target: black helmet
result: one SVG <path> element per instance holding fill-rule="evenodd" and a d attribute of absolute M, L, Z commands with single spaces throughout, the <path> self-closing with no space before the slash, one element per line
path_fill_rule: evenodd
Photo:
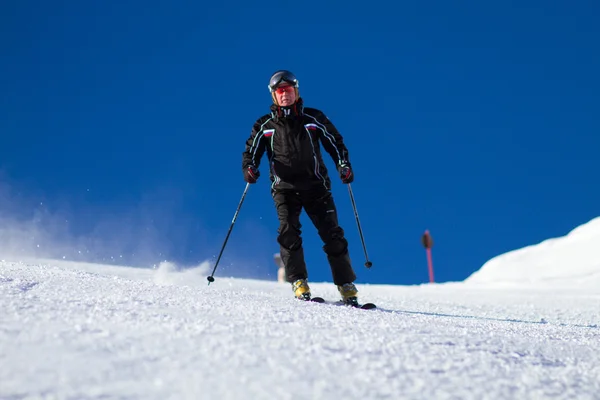
<path fill-rule="evenodd" d="M 293 73 L 289 71 L 285 70 L 279 70 L 272 75 L 268 86 L 270 93 L 274 92 L 277 87 L 283 82 L 285 82 L 291 85 L 296 88 L 300 87 L 297 79 Z"/>

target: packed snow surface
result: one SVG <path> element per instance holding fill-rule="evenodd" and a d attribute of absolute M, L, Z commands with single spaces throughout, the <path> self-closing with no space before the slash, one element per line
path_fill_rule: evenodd
<path fill-rule="evenodd" d="M 26 258 L 0 261 L 0 399 L 436 399 L 600 399 L 600 219 L 595 219 L 566 235 L 493 258 L 464 282 L 413 286 L 359 285 L 360 300 L 378 303 L 378 310 L 359 310 L 333 304 L 339 297 L 333 284 L 327 282 L 311 283 L 312 294 L 325 297 L 331 304 L 307 303 L 294 299 L 289 284 L 215 276 L 217 280 L 208 287 L 209 263 L 183 270 L 164 262 L 157 270 Z"/>
<path fill-rule="evenodd" d="M 553 290 L 546 287 L 513 288 L 459 283 L 411 286 L 359 285 L 361 300 L 378 303 L 379 310 L 358 310 L 330 304 L 305 303 L 293 298 L 289 285 L 275 282 L 218 277 L 207 286 L 208 265 L 179 271 L 165 263 L 156 270 L 42 260 L 0 262 L 0 399 L 415 399 L 600 399 L 600 294 L 594 288 Z M 311 283 L 312 292 L 334 302 L 338 297 L 333 283 Z"/>

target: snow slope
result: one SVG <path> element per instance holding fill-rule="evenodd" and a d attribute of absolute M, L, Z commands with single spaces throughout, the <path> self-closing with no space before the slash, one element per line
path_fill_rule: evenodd
<path fill-rule="evenodd" d="M 181 271 L 163 264 L 158 270 L 46 261 L 0 262 L 0 399 L 424 399 L 528 399 L 555 398 L 600 399 L 599 294 L 577 290 L 523 290 L 512 288 L 486 288 L 475 285 L 455 284 L 411 286 L 360 285 L 361 296 L 381 306 L 376 312 L 302 302 L 293 299 L 288 284 L 216 277 L 216 281 L 207 287 L 208 265 Z M 331 283 L 312 283 L 313 292 L 335 300 L 335 289 Z"/>
<path fill-rule="evenodd" d="M 586 224 L 579 226 L 564 237 L 549 239 L 539 244 L 531 246 L 504 254 L 490 260 L 479 270 L 470 276 L 465 282 L 473 284 L 498 286 L 531 287 L 539 287 L 561 289 L 569 288 L 590 291 L 600 294 L 600 217 L 594 219 Z"/>

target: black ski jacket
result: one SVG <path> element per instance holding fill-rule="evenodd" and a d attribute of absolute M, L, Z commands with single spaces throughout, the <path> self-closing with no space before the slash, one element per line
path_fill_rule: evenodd
<path fill-rule="evenodd" d="M 248 138 L 243 155 L 242 169 L 246 170 L 249 166 L 259 167 L 262 156 L 266 150 L 268 157 L 270 169 L 270 177 L 273 189 L 291 189 L 304 190 L 314 188 L 317 184 L 330 190 L 331 184 L 327 169 L 322 159 L 320 143 L 330 155 L 339 170 L 343 166 L 350 166 L 348 151 L 343 142 L 343 138 L 329 119 L 319 110 L 312 108 L 304 108 L 301 97 L 294 105 L 287 107 L 271 106 L 271 113 L 263 116 L 256 121 Z"/>

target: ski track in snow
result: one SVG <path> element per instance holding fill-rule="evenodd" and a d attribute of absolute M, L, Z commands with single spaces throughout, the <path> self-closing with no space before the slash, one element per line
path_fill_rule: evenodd
<path fill-rule="evenodd" d="M 459 284 L 409 286 L 359 285 L 361 300 L 376 302 L 380 310 L 361 310 L 294 300 L 289 286 L 271 282 L 216 277 L 216 281 L 207 287 L 205 269 L 176 271 L 47 262 L 0 262 L 0 399 L 414 399 L 600 399 L 600 364 L 599 293 L 570 290 L 543 290 L 495 289 Z M 335 301 L 338 293 L 332 283 L 311 283 L 313 294 Z"/>

